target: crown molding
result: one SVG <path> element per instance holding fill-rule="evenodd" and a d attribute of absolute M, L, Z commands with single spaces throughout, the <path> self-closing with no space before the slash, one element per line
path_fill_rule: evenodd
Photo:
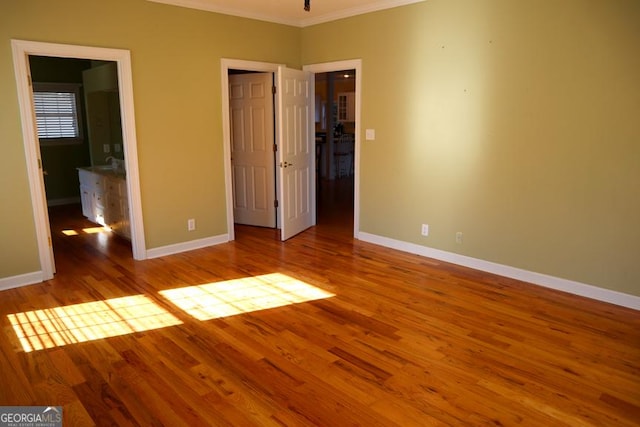
<path fill-rule="evenodd" d="M 326 14 L 313 18 L 305 19 L 299 22 L 298 27 L 306 27 L 359 15 L 393 8 L 421 2 L 426 0 L 379 0 L 366 5 L 337 11 L 332 13 Z"/>
<path fill-rule="evenodd" d="M 214 4 L 208 0 L 148 0 L 146 1 L 188 8 L 229 15 L 286 25 L 300 27 L 305 27 L 333 21 L 367 13 L 388 9 L 406 5 L 426 1 L 424 0 L 384 0 L 374 1 L 366 5 L 349 8 L 330 13 L 317 16 L 307 19 L 302 19 L 284 18 L 274 13 L 264 13 L 254 12 L 241 8 L 223 6 Z"/>

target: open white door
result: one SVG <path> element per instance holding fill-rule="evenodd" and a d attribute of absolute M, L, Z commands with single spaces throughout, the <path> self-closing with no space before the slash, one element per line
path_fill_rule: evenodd
<path fill-rule="evenodd" d="M 284 241 L 312 226 L 314 221 L 314 203 L 315 193 L 313 161 L 315 140 L 312 136 L 311 122 L 312 79 L 311 73 L 280 66 L 278 72 L 277 93 L 278 115 L 278 145 L 280 178 L 281 238 Z"/>
<path fill-rule="evenodd" d="M 233 214 L 235 223 L 276 228 L 275 190 L 274 139 L 272 80 L 272 73 L 229 74 L 229 85 L 231 148 L 233 191 Z"/>

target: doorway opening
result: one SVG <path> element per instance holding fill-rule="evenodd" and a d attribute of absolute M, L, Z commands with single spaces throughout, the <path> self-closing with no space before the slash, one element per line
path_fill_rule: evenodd
<path fill-rule="evenodd" d="M 229 240 L 235 240 L 235 228 L 236 220 L 235 215 L 236 195 L 234 191 L 234 170 L 232 156 L 232 135 L 233 129 L 231 128 L 232 116 L 232 95 L 230 92 L 230 76 L 239 74 L 242 75 L 254 73 L 259 74 L 271 74 L 273 77 L 278 70 L 278 64 L 240 60 L 228 59 L 222 59 L 221 64 L 222 116 L 224 148 L 225 190 L 226 194 L 227 232 Z M 273 194 L 277 200 L 277 181 Z M 273 163 L 274 174 L 277 180 L 277 174 L 275 171 L 275 159 Z M 280 226 L 276 212 L 276 228 Z M 268 187 L 266 191 L 270 191 Z M 272 197 L 270 193 L 268 197 Z"/>
<path fill-rule="evenodd" d="M 278 228 L 277 199 L 277 191 L 275 117 L 274 73 L 247 70 L 229 69 L 228 73 L 229 89 L 229 119 L 232 179 L 233 207 L 234 224 L 274 228 Z"/>
<path fill-rule="evenodd" d="M 41 58 L 54 58 L 49 60 L 75 59 L 110 68 L 104 75 L 112 74 L 117 84 L 108 91 L 96 91 L 95 107 L 104 111 L 99 121 L 106 127 L 108 121 L 113 134 L 121 135 L 115 140 L 107 139 L 106 133 L 94 139 L 101 142 L 95 150 L 80 156 L 97 162 L 95 167 L 120 171 L 127 178 L 117 192 L 126 203 L 126 208 L 121 220 L 129 229 L 133 259 L 146 259 L 146 253 L 142 221 L 135 128 L 130 52 L 125 50 L 12 40 L 13 55 L 24 143 L 41 268 L 38 279 L 43 281 L 53 278 L 55 266 L 47 199 L 55 199 L 45 190 L 45 178 L 47 171 L 43 167 L 43 153 L 38 132 L 38 115 L 35 109 L 31 61 L 36 62 Z M 109 208 L 103 204 L 94 212 L 98 223 L 106 222 L 105 211 Z M 92 127 L 87 122 L 87 129 Z"/>
<path fill-rule="evenodd" d="M 329 196 L 332 203 L 338 200 L 344 200 L 347 207 L 332 212 L 351 211 L 352 236 L 358 239 L 359 221 L 359 166 L 360 136 L 359 123 L 361 99 L 361 75 L 362 65 L 360 59 L 308 65 L 304 66 L 302 72 L 290 69 L 278 64 L 222 58 L 221 62 L 222 114 L 227 224 L 228 240 L 235 240 L 233 167 L 232 160 L 229 80 L 230 70 L 242 70 L 263 73 L 273 73 L 277 88 L 275 100 L 276 144 L 285 145 L 278 148 L 276 156 L 276 199 L 280 201 L 277 210 L 277 226 L 280 230 L 280 238 L 284 240 L 316 223 L 318 178 L 320 171 L 322 142 L 317 142 L 316 127 L 316 108 L 321 109 L 321 102 L 316 107 L 315 78 L 317 74 L 341 71 L 344 79 L 345 70 L 352 74 L 356 89 L 343 98 L 342 105 L 351 109 L 343 111 L 350 116 L 342 118 L 341 138 L 334 139 L 349 146 L 344 156 L 333 155 L 344 153 L 338 146 L 329 153 L 337 159 L 330 168 L 329 177 L 334 178 L 338 175 L 346 180 L 331 179 L 331 181 L 343 181 L 339 193 L 347 196 L 339 199 Z M 301 136 L 308 139 L 287 146 L 287 142 Z M 302 118 L 303 122 L 293 123 L 292 118 Z M 299 147 L 303 147 L 300 153 L 293 152 Z M 338 166 L 338 157 L 342 157 Z"/>
<path fill-rule="evenodd" d="M 91 234 L 104 233 L 103 241 L 113 234 L 123 237 L 126 243 L 130 238 L 129 206 L 126 196 L 126 176 L 116 62 L 29 55 L 29 66 L 32 82 L 35 112 L 45 189 L 54 253 L 58 253 L 56 244 L 62 245 L 60 238 L 86 234 L 81 230 L 91 229 Z M 55 229 L 63 224 L 71 228 Z M 88 227 L 85 218 L 94 224 Z"/>
<path fill-rule="evenodd" d="M 237 131 L 231 128 L 244 120 L 231 119 L 232 91 L 236 89 L 230 85 L 230 70 L 256 71 L 265 75 L 273 75 L 275 98 L 274 115 L 275 143 L 270 148 L 275 151 L 275 162 L 265 161 L 275 169 L 274 178 L 276 185 L 274 206 L 279 239 L 284 241 L 314 225 L 316 220 L 313 128 L 313 75 L 308 72 L 289 68 L 284 65 L 222 58 L 221 63 L 222 102 L 225 180 L 228 240 L 235 240 L 236 197 L 244 195 L 240 192 L 234 193 L 234 188 L 240 189 L 239 181 L 252 174 L 246 173 L 250 168 L 234 169 L 235 157 L 232 163 L 232 132 Z M 264 130 L 265 141 L 272 132 Z M 263 119 L 253 123 L 265 123 L 271 120 Z M 263 176 L 271 177 L 270 172 L 264 172 Z M 264 188 L 272 188 L 270 184 Z M 254 194 L 260 193 L 255 189 Z"/>
<path fill-rule="evenodd" d="M 354 205 L 354 191 L 355 127 L 356 69 L 315 73 L 315 113 L 317 221 L 321 225 L 348 232 L 353 229 Z"/>
<path fill-rule="evenodd" d="M 356 59 L 307 65 L 302 68 L 315 74 L 316 81 L 315 88 L 315 112 L 317 191 L 317 215 L 319 224 L 352 230 L 352 236 L 357 239 L 359 227 L 360 126 L 362 74 L 362 60 Z"/>

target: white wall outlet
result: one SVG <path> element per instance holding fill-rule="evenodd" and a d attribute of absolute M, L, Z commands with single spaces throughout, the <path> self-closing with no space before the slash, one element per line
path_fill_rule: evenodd
<path fill-rule="evenodd" d="M 187 224 L 188 231 L 194 231 L 196 228 L 196 224 L 195 219 L 188 219 Z"/>
<path fill-rule="evenodd" d="M 455 240 L 457 244 L 462 244 L 463 242 L 463 233 L 461 232 L 456 232 L 455 239 Z"/>
<path fill-rule="evenodd" d="M 375 140 L 375 129 L 366 129 L 365 132 L 365 139 L 370 141 Z"/>
<path fill-rule="evenodd" d="M 121 144 L 114 144 L 114 150 L 117 154 L 118 153 L 122 151 L 122 147 Z"/>
<path fill-rule="evenodd" d="M 421 231 L 421 235 L 424 236 L 428 236 L 429 234 L 429 225 L 427 224 L 422 224 Z"/>
<path fill-rule="evenodd" d="M 106 153 L 110 153 L 110 144 L 103 144 L 103 152 Z"/>

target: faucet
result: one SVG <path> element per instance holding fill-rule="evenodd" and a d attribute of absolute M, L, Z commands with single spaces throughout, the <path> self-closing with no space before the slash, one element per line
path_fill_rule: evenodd
<path fill-rule="evenodd" d="M 105 158 L 105 162 L 109 163 L 110 162 L 113 169 L 115 170 L 119 169 L 119 159 L 116 158 L 112 156 L 109 156 Z"/>

